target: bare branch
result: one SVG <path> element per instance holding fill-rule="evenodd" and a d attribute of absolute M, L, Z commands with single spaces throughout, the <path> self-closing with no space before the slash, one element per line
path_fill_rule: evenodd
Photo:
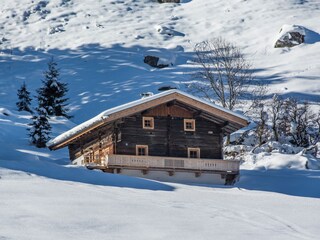
<path fill-rule="evenodd" d="M 209 41 L 205 41 L 198 44 L 197 43 L 194 49 L 196 57 L 194 61 L 197 66 L 199 66 L 199 70 L 193 75 L 195 81 L 189 84 L 189 89 L 195 93 L 204 96 L 212 102 L 215 100 L 223 106 L 231 110 L 239 103 L 239 99 L 244 95 L 251 80 L 252 76 L 250 69 L 250 64 L 245 59 L 240 49 L 233 44 L 221 38 L 216 38 Z"/>

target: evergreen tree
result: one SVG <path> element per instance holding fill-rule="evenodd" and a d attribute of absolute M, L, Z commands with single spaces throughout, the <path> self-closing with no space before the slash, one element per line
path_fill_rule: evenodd
<path fill-rule="evenodd" d="M 51 127 L 48 121 L 47 111 L 45 109 L 41 108 L 36 108 L 38 114 L 33 116 L 31 121 L 33 122 L 28 125 L 32 127 L 28 129 L 29 133 L 29 136 L 32 144 L 39 148 L 45 148 L 47 143 L 50 138 L 49 136 L 51 129 Z"/>
<path fill-rule="evenodd" d="M 17 103 L 16 101 L 16 106 L 18 107 L 18 111 L 26 111 L 32 113 L 32 111 L 30 107 L 31 103 L 31 99 L 32 100 L 30 96 L 30 92 L 28 91 L 27 90 L 25 82 L 24 82 L 20 88 L 17 93 L 18 99 L 19 99 Z"/>
<path fill-rule="evenodd" d="M 63 116 L 67 118 L 72 118 L 67 113 L 68 109 L 66 107 L 68 98 L 65 98 L 65 96 L 68 91 L 67 84 L 60 82 L 60 75 L 58 67 L 57 69 L 57 64 L 52 57 L 48 64 L 48 70 L 44 72 L 44 80 L 42 80 L 43 86 L 37 90 L 38 96 L 39 106 L 40 110 L 42 108 L 46 110 L 49 116 Z"/>

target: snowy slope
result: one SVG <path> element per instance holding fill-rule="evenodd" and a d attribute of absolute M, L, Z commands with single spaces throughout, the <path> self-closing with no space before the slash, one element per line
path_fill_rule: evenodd
<path fill-rule="evenodd" d="M 74 117 L 71 122 L 60 118 L 52 119 L 53 137 L 63 132 L 107 109 L 139 98 L 141 92 L 156 91 L 159 86 L 170 84 L 183 89 L 183 82 L 190 79 L 192 50 L 195 43 L 220 36 L 237 43 L 243 49 L 253 66 L 257 82 L 263 81 L 270 84 L 270 96 L 275 92 L 312 101 L 317 106 L 320 101 L 320 27 L 319 23 L 320 5 L 319 0 L 283 0 L 275 1 L 253 0 L 183 0 L 181 4 L 159 4 L 154 0 L 121 1 L 117 0 L 82 1 L 78 0 L 1 0 L 0 7 L 0 224 L 0 239 L 86 239 L 90 238 L 117 239 L 210 239 L 214 236 L 224 239 L 279 239 L 315 239 L 319 236 L 320 186 L 319 171 L 309 171 L 303 170 L 307 158 L 300 155 L 289 156 L 278 154 L 249 158 L 242 167 L 241 178 L 236 187 L 228 188 L 217 186 L 191 186 L 156 182 L 88 171 L 68 166 L 68 154 L 66 149 L 53 152 L 28 145 L 26 130 L 30 115 L 16 111 L 15 104 L 17 90 L 24 80 L 32 94 L 40 86 L 43 72 L 52 55 L 60 67 L 62 80 L 69 84 L 70 108 Z M 283 24 L 297 24 L 306 28 L 306 43 L 291 49 L 273 49 L 276 38 Z M 168 68 L 155 70 L 142 62 L 146 54 L 159 56 L 165 61 L 173 64 Z"/>
<path fill-rule="evenodd" d="M 0 38 L 5 38 L 0 46 L 1 58 L 0 86 L 2 99 L 0 104 L 12 108 L 11 103 L 17 100 L 13 94 L 24 80 L 33 92 L 39 85 L 48 60 L 52 55 L 58 61 L 63 80 L 69 83 L 71 100 L 76 122 L 84 121 L 88 115 L 93 116 L 105 109 L 138 98 L 140 92 L 153 91 L 165 83 L 178 84 L 182 81 L 189 80 L 188 73 L 191 69 L 188 63 L 192 58 L 192 50 L 195 43 L 214 37 L 221 36 L 236 43 L 244 49 L 256 72 L 256 80 L 271 83 L 271 92 L 279 92 L 285 95 L 294 94 L 303 99 L 318 101 L 320 88 L 319 77 L 320 65 L 319 56 L 320 40 L 318 18 L 320 11 L 320 3 L 316 0 L 307 1 L 289 0 L 273 1 L 253 0 L 249 1 L 235 0 L 220 1 L 214 0 L 209 2 L 200 0 L 184 1 L 180 4 L 159 4 L 155 1 L 89 1 L 85 4 L 79 0 L 52 0 L 45 5 L 46 1 L 17 0 L 13 1 L 3 0 L 1 9 L 0 20 L 1 25 Z M 277 34 L 283 24 L 298 24 L 307 28 L 306 43 L 289 50 L 273 48 Z M 174 65 L 168 69 L 155 70 L 143 63 L 143 56 L 150 53 L 162 56 Z M 174 36 L 158 33 L 159 26 L 172 29 Z"/>
<path fill-rule="evenodd" d="M 54 167 L 52 163 L 29 161 L 9 161 L 5 163 L 0 161 L 0 190 L 2 194 L 0 200 L 1 215 L 0 220 L 0 239 L 34 239 L 96 239 L 100 238 L 107 239 L 210 239 L 214 237 L 220 239 L 317 239 L 320 233 L 319 222 L 319 174 L 303 171 L 291 172 L 285 177 L 279 171 L 268 174 L 257 171 L 251 171 L 243 174 L 243 181 L 233 188 L 221 186 L 192 186 L 167 183 L 159 183 L 146 180 L 74 168 Z"/>

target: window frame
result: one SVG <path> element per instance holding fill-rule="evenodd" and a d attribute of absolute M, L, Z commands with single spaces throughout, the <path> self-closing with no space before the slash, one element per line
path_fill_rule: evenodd
<path fill-rule="evenodd" d="M 143 129 L 154 129 L 154 117 L 143 117 L 142 120 L 142 125 Z M 145 123 L 146 119 L 147 121 L 149 120 L 151 124 L 151 126 L 146 126 Z"/>
<path fill-rule="evenodd" d="M 149 152 L 148 145 L 136 145 L 136 156 L 148 156 L 149 154 Z M 145 149 L 145 153 L 147 154 L 143 155 L 139 155 L 139 148 L 144 148 Z"/>
<path fill-rule="evenodd" d="M 190 155 L 191 151 L 196 151 L 197 152 L 197 156 L 196 159 L 200 159 L 201 158 L 200 155 L 201 157 L 200 153 L 200 151 L 201 153 L 200 148 L 193 147 L 189 148 L 189 146 L 187 150 L 188 150 L 188 158 L 192 158 L 194 157 L 190 157 L 191 153 Z"/>
<path fill-rule="evenodd" d="M 195 123 L 195 119 L 184 119 L 184 131 L 189 131 L 194 132 L 196 129 Z M 187 124 L 190 123 L 191 123 L 193 128 L 192 129 L 188 128 L 187 129 Z"/>

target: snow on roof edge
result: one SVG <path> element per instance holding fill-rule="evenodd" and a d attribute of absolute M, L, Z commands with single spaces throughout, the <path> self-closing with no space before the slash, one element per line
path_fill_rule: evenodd
<path fill-rule="evenodd" d="M 176 90 L 177 93 L 184 95 L 190 98 L 203 103 L 210 106 L 220 110 L 222 111 L 230 114 L 240 118 L 249 122 L 249 118 L 241 114 L 235 112 L 231 110 L 229 110 L 221 106 L 217 105 L 205 100 L 200 98 L 187 93 L 179 90 Z"/>
<path fill-rule="evenodd" d="M 248 118 L 242 115 L 217 105 L 209 102 L 200 98 L 184 92 L 176 89 L 171 89 L 173 90 L 169 90 L 144 98 L 140 99 L 111 108 L 102 112 L 96 116 L 84 122 L 65 132 L 52 139 L 47 143 L 47 147 L 52 147 L 62 143 L 67 140 L 73 136 L 82 132 L 94 125 L 99 123 L 108 118 L 109 115 L 135 106 L 141 104 L 157 99 L 161 97 L 176 93 L 180 94 L 200 102 L 235 116 L 240 118 L 249 122 Z"/>

